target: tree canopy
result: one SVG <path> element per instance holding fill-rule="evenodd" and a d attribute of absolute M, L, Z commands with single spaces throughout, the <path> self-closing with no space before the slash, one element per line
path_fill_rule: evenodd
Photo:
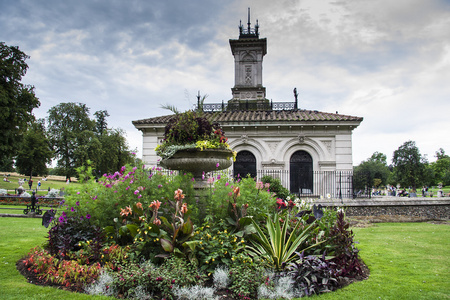
<path fill-rule="evenodd" d="M 33 86 L 22 84 L 22 77 L 25 76 L 28 67 L 26 61 L 29 57 L 16 46 L 7 46 L 4 42 L 0 42 L 0 142 L 0 161 L 14 157 L 17 153 L 21 140 L 29 125 L 34 120 L 34 116 L 32 110 L 39 107 L 40 103 L 38 99 L 35 95 Z"/>
<path fill-rule="evenodd" d="M 395 181 L 404 187 L 411 187 L 414 189 L 418 186 L 424 184 L 427 179 L 427 175 L 426 168 L 427 162 L 425 158 L 421 156 L 419 150 L 414 141 L 407 141 L 396 150 L 394 151 L 393 158 L 393 174 Z"/>
<path fill-rule="evenodd" d="M 15 164 L 18 172 L 29 176 L 46 175 L 47 173 L 47 164 L 50 163 L 53 156 L 53 151 L 45 131 L 43 119 L 32 124 L 25 134 L 23 141 L 17 155 Z"/>
<path fill-rule="evenodd" d="M 364 190 L 367 186 L 367 188 L 376 187 L 380 185 L 386 185 L 390 172 L 389 168 L 386 162 L 386 155 L 382 153 L 375 152 L 371 157 L 354 168 L 354 188 Z"/>
<path fill-rule="evenodd" d="M 96 119 L 91 119 L 89 113 L 89 108 L 83 103 L 62 103 L 49 109 L 48 122 L 48 130 L 49 136 L 57 157 L 57 168 L 56 172 L 67 177 L 76 176 L 76 168 L 88 165 L 89 160 L 97 176 L 117 171 L 125 164 L 132 162 L 133 157 L 127 143 L 123 131 L 119 129 L 108 129 L 106 119 L 109 115 L 105 109 L 94 113 Z"/>

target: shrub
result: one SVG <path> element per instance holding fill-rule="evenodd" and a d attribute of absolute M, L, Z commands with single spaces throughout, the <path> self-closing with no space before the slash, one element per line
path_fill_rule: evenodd
<path fill-rule="evenodd" d="M 345 277 L 353 277 L 362 273 L 361 265 L 359 259 L 358 253 L 359 251 L 356 247 L 353 239 L 354 235 L 353 231 L 349 229 L 350 225 L 345 219 L 345 215 L 343 210 L 339 210 L 337 214 L 337 220 L 335 226 L 331 229 L 330 236 L 334 238 L 330 241 L 335 247 L 335 257 L 333 260 L 336 264 L 339 270 L 338 275 Z"/>
<path fill-rule="evenodd" d="M 230 280 L 229 289 L 233 296 L 234 296 L 238 299 L 256 299 L 257 294 L 257 290 L 260 285 L 264 283 L 265 279 L 265 270 L 263 265 L 260 260 L 256 258 L 252 259 L 249 255 L 245 253 L 241 253 L 235 257 L 232 264 L 229 267 Z"/>
<path fill-rule="evenodd" d="M 114 279 L 114 286 L 119 294 L 132 297 L 138 287 L 146 287 L 145 293 L 151 295 L 158 295 L 158 299 L 164 298 L 172 300 L 174 295 L 173 290 L 176 286 L 181 287 L 196 285 L 201 285 L 206 278 L 197 272 L 197 268 L 186 260 L 175 257 L 171 257 L 165 261 L 162 265 L 157 266 L 149 262 L 144 262 L 140 264 L 134 263 L 127 263 L 119 266 L 116 272 L 110 273 Z"/>
<path fill-rule="evenodd" d="M 28 255 L 23 261 L 24 265 L 28 268 L 28 271 L 35 273 L 38 278 L 46 282 L 56 284 L 67 287 L 71 287 L 79 291 L 82 291 L 84 286 L 93 282 L 97 278 L 101 271 L 101 267 L 98 262 L 91 265 L 80 264 L 76 261 L 72 260 L 60 260 L 46 250 L 39 247 L 32 249 Z"/>
<path fill-rule="evenodd" d="M 304 253 L 297 253 L 299 259 L 288 267 L 286 271 L 281 274 L 281 276 L 287 276 L 291 277 L 295 284 L 296 289 L 298 289 L 300 294 L 296 295 L 298 297 L 308 296 L 321 293 L 329 292 L 337 289 L 338 283 L 335 263 L 326 260 L 324 255 L 320 258 L 316 256 L 305 256 Z"/>
<path fill-rule="evenodd" d="M 238 237 L 234 234 L 227 231 L 223 221 L 220 221 L 216 226 L 212 227 L 205 225 L 197 229 L 194 233 L 194 238 L 196 245 L 194 252 L 194 255 L 198 263 L 200 270 L 208 274 L 213 274 L 217 267 L 223 265 L 230 265 L 239 252 L 242 252 L 245 247 L 244 239 Z"/>
<path fill-rule="evenodd" d="M 59 218 L 54 219 L 53 224 L 48 233 L 48 239 L 45 247 L 49 252 L 51 254 L 61 259 L 71 259 L 67 256 L 72 252 L 76 252 L 86 245 L 91 251 L 92 255 L 90 258 L 90 262 L 98 261 L 100 259 L 101 249 L 103 245 L 104 237 L 102 229 L 90 223 L 90 215 L 81 215 L 76 208 L 72 207 L 70 212 L 63 211 Z M 89 264 L 89 258 L 87 263 Z"/>
<path fill-rule="evenodd" d="M 281 180 L 277 178 L 273 178 L 272 176 L 266 175 L 261 178 L 261 181 L 265 184 L 269 184 L 270 186 L 270 191 L 276 194 L 276 197 L 283 199 L 287 199 L 288 198 L 290 194 L 289 190 L 282 185 Z"/>

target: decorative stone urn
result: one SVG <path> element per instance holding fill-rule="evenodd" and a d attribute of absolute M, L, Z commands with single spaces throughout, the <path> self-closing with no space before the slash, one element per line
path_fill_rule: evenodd
<path fill-rule="evenodd" d="M 231 159 L 233 155 L 231 150 L 217 149 L 207 149 L 201 150 L 196 148 L 192 149 L 179 150 L 171 157 L 160 161 L 161 166 L 167 169 L 184 171 L 190 173 L 192 173 L 196 181 L 195 188 L 200 188 L 206 185 L 202 178 L 203 172 L 207 172 L 226 169 L 232 165 Z"/>

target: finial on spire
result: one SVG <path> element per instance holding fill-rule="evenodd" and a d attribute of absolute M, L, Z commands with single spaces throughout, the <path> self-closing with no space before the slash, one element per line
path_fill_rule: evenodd
<path fill-rule="evenodd" d="M 248 28 L 248 33 L 252 32 L 251 31 L 251 29 L 250 24 L 251 26 L 250 19 L 250 6 L 248 9 L 248 24 L 247 22 Z"/>
<path fill-rule="evenodd" d="M 247 29 L 244 29 L 243 25 L 241 19 L 240 21 L 239 30 L 240 36 L 238 37 L 243 38 L 259 38 L 259 28 L 258 19 L 256 22 L 255 28 L 253 29 L 251 28 L 250 15 L 250 6 L 248 9 L 248 16 Z"/>

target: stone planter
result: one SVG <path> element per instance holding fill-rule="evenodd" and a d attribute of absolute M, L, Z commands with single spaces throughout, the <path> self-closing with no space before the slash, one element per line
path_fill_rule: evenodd
<path fill-rule="evenodd" d="M 167 169 L 184 171 L 188 173 L 192 173 L 196 181 L 196 187 L 200 187 L 202 182 L 202 174 L 207 172 L 226 169 L 232 165 L 232 161 L 231 159 L 233 155 L 231 150 L 213 149 L 205 149 L 201 151 L 200 149 L 187 149 L 178 151 L 170 158 L 161 160 L 160 165 Z"/>

